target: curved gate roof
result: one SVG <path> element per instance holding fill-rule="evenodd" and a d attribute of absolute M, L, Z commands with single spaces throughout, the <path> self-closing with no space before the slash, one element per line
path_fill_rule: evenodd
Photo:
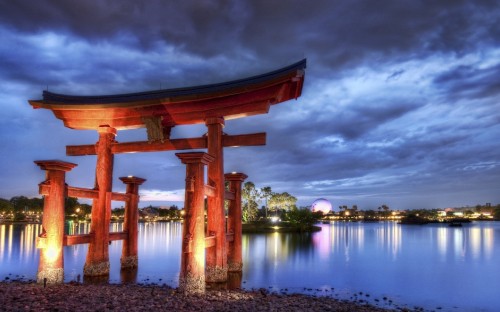
<path fill-rule="evenodd" d="M 301 95 L 306 65 L 306 59 L 283 68 L 263 74 L 247 78 L 215 84 L 124 94 L 93 96 L 81 96 L 60 94 L 44 91 L 43 99 L 28 101 L 35 108 L 51 109 L 55 116 L 63 121 L 65 126 L 74 129 L 96 129 L 102 126 L 109 126 L 119 130 L 145 127 L 145 120 L 149 118 L 158 118 L 163 126 L 168 127 L 177 125 L 203 123 L 206 118 L 215 117 L 223 117 L 228 120 L 253 115 L 267 113 L 271 105 L 297 98 Z"/>

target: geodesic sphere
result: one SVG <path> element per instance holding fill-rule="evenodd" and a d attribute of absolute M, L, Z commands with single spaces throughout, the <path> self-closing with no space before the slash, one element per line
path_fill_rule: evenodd
<path fill-rule="evenodd" d="M 319 198 L 312 203 L 311 208 L 312 212 L 318 212 L 320 211 L 324 213 L 322 214 L 326 214 L 329 213 L 332 209 L 332 204 L 328 200 L 323 198 Z"/>

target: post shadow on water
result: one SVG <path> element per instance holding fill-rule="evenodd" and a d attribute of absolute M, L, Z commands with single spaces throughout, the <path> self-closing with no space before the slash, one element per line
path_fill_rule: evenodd
<path fill-rule="evenodd" d="M 315 252 L 314 238 L 313 240 L 314 233 L 307 232 L 303 233 L 276 233 L 244 235 L 244 239 L 247 243 L 249 248 L 260 252 L 255 252 L 251 259 L 247 255 L 244 261 L 243 271 L 248 273 L 249 268 L 251 271 L 262 269 L 261 274 L 264 276 L 273 276 L 276 269 L 274 261 L 270 261 L 270 258 L 275 257 L 281 259 L 301 257 L 308 258 L 313 256 Z M 271 252 L 276 248 L 278 248 L 275 253 Z M 262 255 L 258 253 L 263 252 Z"/>
<path fill-rule="evenodd" d="M 137 278 L 138 274 L 138 268 L 131 268 L 124 270 L 120 270 L 120 284 L 134 284 L 138 282 Z M 83 283 L 86 284 L 99 285 L 110 284 L 110 275 L 103 275 L 101 276 L 83 276 Z M 79 282 L 79 275 L 78 277 L 76 282 Z"/>
<path fill-rule="evenodd" d="M 228 278 L 227 282 L 217 283 L 208 283 L 207 281 L 206 286 L 207 290 L 237 290 L 241 289 L 242 281 L 242 272 L 228 272 Z"/>
<path fill-rule="evenodd" d="M 133 284 L 137 282 L 138 270 L 137 268 L 128 268 L 130 269 L 121 270 L 120 273 L 120 280 L 122 284 Z"/>
<path fill-rule="evenodd" d="M 98 285 L 102 285 L 109 284 L 109 275 L 103 275 L 101 276 L 84 276 L 83 279 L 83 283 L 85 284 Z"/>
<path fill-rule="evenodd" d="M 210 290 L 237 290 L 241 289 L 242 281 L 242 272 L 228 272 L 228 278 L 227 282 L 219 283 L 206 283 L 207 289 Z M 138 274 L 138 268 L 120 270 L 120 284 L 134 284 L 138 282 L 137 278 Z M 109 284 L 110 279 L 110 275 L 105 275 L 101 276 L 83 276 L 83 284 L 100 285 Z M 75 281 L 79 283 L 79 280 Z"/>

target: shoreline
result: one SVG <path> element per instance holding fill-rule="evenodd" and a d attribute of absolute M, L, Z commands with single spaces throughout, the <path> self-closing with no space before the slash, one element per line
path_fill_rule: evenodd
<path fill-rule="evenodd" d="M 105 284 L 97 285 L 76 283 L 74 282 L 44 287 L 33 282 L 26 282 L 14 281 L 8 282 L 2 281 L 0 285 L 0 300 L 2 304 L 0 311 L 71 311 L 122 311 L 169 310 L 173 309 L 177 312 L 188 311 L 293 311 L 346 311 L 377 312 L 401 310 L 377 307 L 373 305 L 351 301 L 341 300 L 329 297 L 304 295 L 305 294 L 282 294 L 270 293 L 264 289 L 252 290 L 208 290 L 202 295 L 186 295 L 179 293 L 177 289 L 165 285 L 137 284 Z"/>

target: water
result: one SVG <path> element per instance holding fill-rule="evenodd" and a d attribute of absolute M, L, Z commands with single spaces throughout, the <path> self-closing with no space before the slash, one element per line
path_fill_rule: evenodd
<path fill-rule="evenodd" d="M 428 310 L 453 311 L 499 311 L 500 299 L 497 293 L 500 285 L 500 222 L 474 222 L 459 228 L 452 228 L 442 225 L 401 225 L 391 222 L 367 223 L 351 223 L 337 222 L 332 224 L 322 224 L 322 231 L 310 234 L 255 234 L 243 236 L 243 288 L 265 288 L 276 292 L 301 293 L 330 296 L 342 299 L 362 299 L 374 304 L 387 307 L 422 307 Z M 110 282 L 117 283 L 131 279 L 140 282 L 166 284 L 176 288 L 179 274 L 182 225 L 178 223 L 141 223 L 139 227 L 139 268 L 136 276 L 128 277 L 120 276 L 119 260 L 121 253 L 121 241 L 114 241 L 110 246 Z M 34 242 L 41 229 L 40 225 L 17 225 L 0 225 L 0 279 L 11 278 L 35 279 L 39 255 Z M 87 250 L 87 245 L 65 247 L 65 281 L 74 281 L 81 275 Z M 88 224 L 69 224 L 68 233 L 84 233 L 88 231 Z M 121 224 L 112 224 L 112 231 L 121 231 Z"/>

